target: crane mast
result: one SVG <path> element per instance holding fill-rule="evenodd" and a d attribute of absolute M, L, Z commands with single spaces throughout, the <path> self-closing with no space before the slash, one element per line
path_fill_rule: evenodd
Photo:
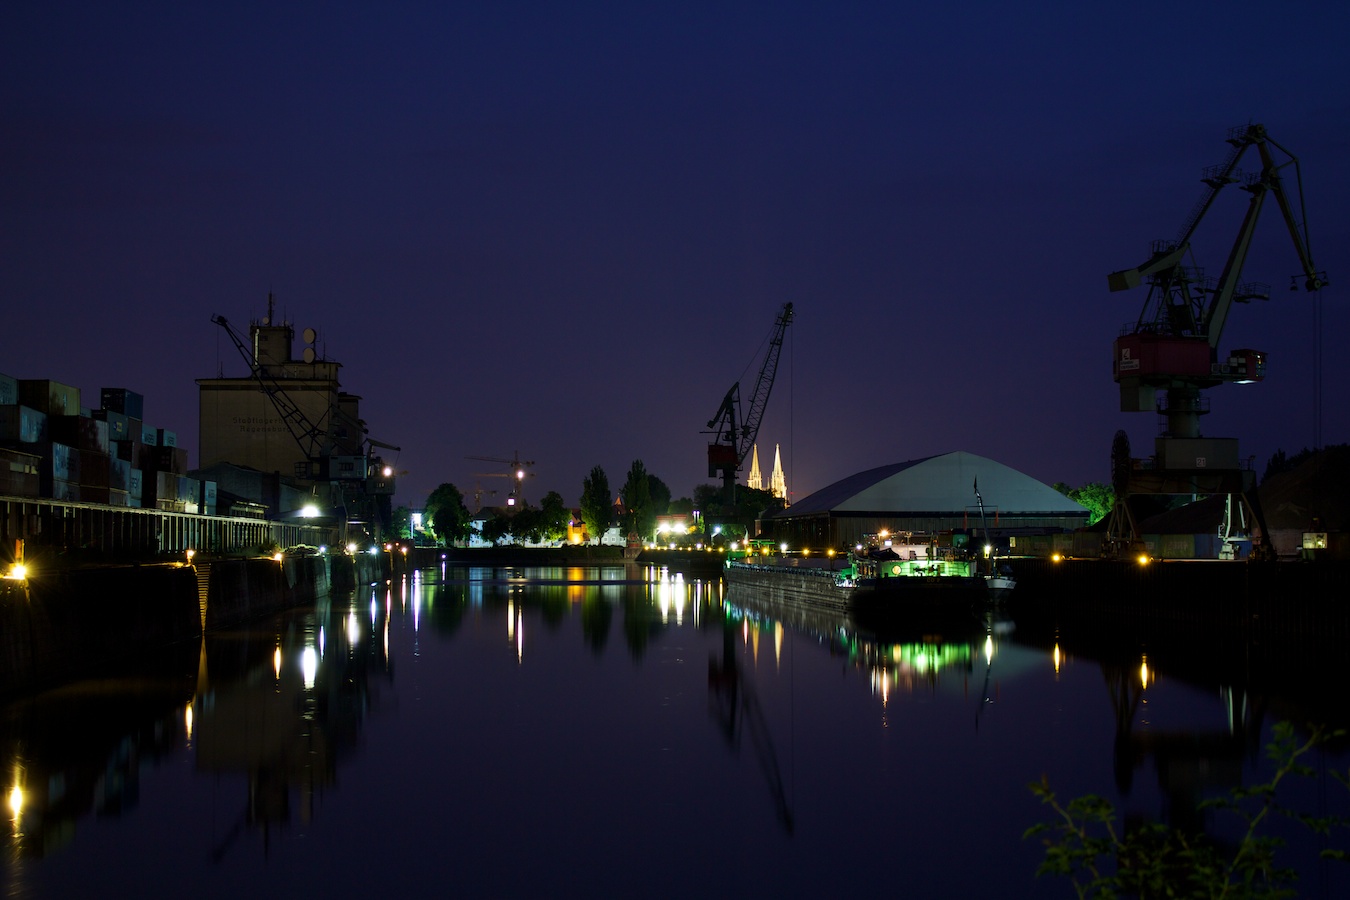
<path fill-rule="evenodd" d="M 1223 383 L 1251 383 L 1265 378 L 1266 353 L 1252 349 L 1238 349 L 1221 358 L 1218 347 L 1233 304 L 1269 299 L 1270 285 L 1240 279 L 1259 216 L 1268 197 L 1274 196 L 1294 245 L 1307 291 L 1317 291 L 1326 284 L 1324 273 L 1318 272 L 1309 249 L 1299 160 L 1268 136 L 1263 125 L 1250 124 L 1229 130 L 1230 153 L 1224 163 L 1205 169 L 1202 180 L 1207 187 L 1173 240 L 1154 241 L 1147 261 L 1107 276 L 1111 292 L 1130 289 L 1147 282 L 1148 292 L 1138 319 L 1114 340 L 1113 376 L 1118 385 L 1122 412 L 1156 410 L 1165 420 L 1164 430 L 1155 443 L 1155 457 L 1147 463 L 1129 458 L 1128 437 L 1118 432 L 1112 451 L 1112 470 L 1120 514 L 1114 515 L 1107 540 L 1123 546 L 1137 538 L 1126 500 L 1130 494 L 1226 494 L 1241 497 L 1260 527 L 1267 550 L 1269 539 L 1255 494 L 1255 474 L 1239 462 L 1237 439 L 1203 437 L 1199 422 L 1209 407 L 1200 392 Z M 1192 239 L 1222 188 L 1235 183 L 1250 195 L 1245 213 L 1219 277 L 1209 279 L 1192 261 Z M 1245 175 L 1238 167 L 1244 155 L 1254 147 L 1260 161 L 1260 171 Z M 1294 173 L 1292 194 L 1283 174 L 1288 168 Z"/>
<path fill-rule="evenodd" d="M 786 303 L 778 315 L 769 339 L 768 348 L 752 392 L 749 407 L 742 416 L 741 409 L 740 382 L 734 383 L 726 394 L 719 409 L 706 425 L 716 437 L 708 446 L 708 477 L 721 477 L 724 489 L 729 491 L 733 488 L 737 473 L 741 468 L 755 441 L 772 389 L 785 332 L 793 317 L 793 303 Z"/>

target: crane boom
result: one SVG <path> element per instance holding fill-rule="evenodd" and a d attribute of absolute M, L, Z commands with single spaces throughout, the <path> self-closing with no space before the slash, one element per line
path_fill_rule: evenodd
<path fill-rule="evenodd" d="M 326 437 L 326 431 L 312 422 L 289 398 L 283 388 L 264 366 L 260 365 L 249 351 L 243 339 L 223 316 L 212 315 L 211 320 L 225 331 L 249 367 L 251 376 L 255 379 L 276 410 L 289 431 L 311 464 L 319 458 L 321 446 Z"/>
<path fill-rule="evenodd" d="M 714 416 L 706 425 L 716 437 L 708 446 L 708 477 L 722 476 L 724 488 L 730 489 L 756 439 L 775 380 L 777 367 L 786 330 L 793 318 L 793 303 L 785 303 L 777 317 L 768 342 L 768 348 L 757 378 L 747 411 L 741 416 L 740 381 L 731 386 Z"/>

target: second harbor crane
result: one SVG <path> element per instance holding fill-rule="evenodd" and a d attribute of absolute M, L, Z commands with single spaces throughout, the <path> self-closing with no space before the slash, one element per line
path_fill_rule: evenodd
<path fill-rule="evenodd" d="M 1261 528 L 1261 553 L 1272 550 L 1255 491 L 1255 473 L 1240 464 L 1237 439 L 1202 436 L 1199 418 L 1209 410 L 1200 391 L 1220 384 L 1258 382 L 1265 377 L 1266 353 L 1252 349 L 1236 349 L 1221 357 L 1217 349 L 1233 304 L 1269 299 L 1269 285 L 1241 280 L 1241 273 L 1265 199 L 1275 197 L 1300 262 L 1304 290 L 1316 291 L 1326 285 L 1325 275 L 1316 269 L 1309 247 L 1298 159 L 1269 137 L 1263 125 L 1251 124 L 1231 129 L 1226 139 L 1231 149 L 1225 162 L 1205 169 L 1202 180 L 1207 187 L 1174 239 L 1154 241 L 1149 258 L 1139 266 L 1110 274 L 1108 284 L 1113 292 L 1148 284 L 1148 294 L 1138 319 L 1114 340 L 1112 373 L 1119 386 L 1121 411 L 1157 410 L 1165 422 L 1151 461 L 1131 459 L 1126 432 L 1118 431 L 1112 450 L 1112 478 L 1118 499 L 1107 539 L 1115 549 L 1125 548 L 1139 539 L 1127 500 L 1131 494 L 1228 494 L 1225 538 L 1229 532 L 1235 497 Z M 1192 237 L 1221 190 L 1236 183 L 1250 195 L 1245 215 L 1219 277 L 1208 277 L 1192 262 Z M 1260 169 L 1245 175 L 1238 167 L 1246 151 L 1255 149 Z M 1285 182 L 1287 170 L 1292 168 L 1292 187 Z"/>
<path fill-rule="evenodd" d="M 716 437 L 708 445 L 708 477 L 721 477 L 723 488 L 728 494 L 733 490 L 737 473 L 741 468 L 755 441 L 775 379 L 776 370 L 786 330 L 793 318 L 793 304 L 785 303 L 776 319 L 768 341 L 768 347 L 747 407 L 742 411 L 739 380 L 733 384 L 726 394 L 717 412 L 706 425 Z"/>

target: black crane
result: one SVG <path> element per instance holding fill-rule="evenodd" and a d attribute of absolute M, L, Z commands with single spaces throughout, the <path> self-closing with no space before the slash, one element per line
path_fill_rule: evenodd
<path fill-rule="evenodd" d="M 773 385 L 785 332 L 793 317 L 793 304 L 786 302 L 776 319 L 748 408 L 743 415 L 741 411 L 740 382 L 734 383 L 726 394 L 716 414 L 706 425 L 716 437 L 708 446 L 708 477 L 721 477 L 724 489 L 729 495 L 734 487 L 737 473 L 741 468 L 755 441 Z"/>
<path fill-rule="evenodd" d="M 1241 497 L 1261 528 L 1265 550 L 1270 542 L 1255 495 L 1255 474 L 1241 465 L 1236 438 L 1203 437 L 1199 420 L 1209 409 L 1200 391 L 1220 384 L 1258 382 L 1265 377 L 1266 353 L 1252 349 L 1236 349 L 1221 359 L 1217 348 L 1233 304 L 1269 299 L 1269 285 L 1241 280 L 1241 273 L 1265 198 L 1275 196 L 1299 259 L 1306 291 L 1318 291 L 1327 281 L 1315 266 L 1308 245 L 1299 160 L 1268 136 L 1263 125 L 1250 124 L 1229 130 L 1227 140 L 1232 149 L 1224 163 L 1204 170 L 1205 191 L 1173 240 L 1154 241 L 1150 258 L 1137 267 L 1112 273 L 1107 280 L 1111 291 L 1131 289 L 1148 280 L 1148 294 L 1138 319 L 1114 340 L 1112 373 L 1119 386 L 1121 411 L 1157 410 L 1166 423 L 1155 444 L 1155 457 L 1147 464 L 1129 457 L 1128 437 L 1119 431 L 1112 450 L 1112 479 L 1117 492 L 1117 510 L 1109 529 L 1109 541 L 1120 546 L 1138 539 L 1126 500 L 1130 494 L 1224 494 Z M 1221 190 L 1229 184 L 1238 184 L 1251 195 L 1244 218 L 1218 279 L 1208 278 L 1192 261 L 1191 239 Z M 1237 166 L 1248 149 L 1254 148 L 1259 156 L 1260 171 L 1245 176 Z M 1283 171 L 1293 167 L 1294 193 L 1286 184 Z"/>

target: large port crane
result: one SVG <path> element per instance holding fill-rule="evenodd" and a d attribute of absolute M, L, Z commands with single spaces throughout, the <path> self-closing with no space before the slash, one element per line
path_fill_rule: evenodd
<path fill-rule="evenodd" d="M 1131 494 L 1228 494 L 1230 503 L 1236 496 L 1261 528 L 1263 552 L 1271 548 L 1255 493 L 1255 473 L 1240 464 L 1237 439 L 1203 437 L 1199 418 L 1209 411 L 1200 391 L 1220 384 L 1257 382 L 1265 377 L 1266 353 L 1252 349 L 1237 349 L 1220 359 L 1218 347 L 1233 304 L 1269 299 L 1269 285 L 1240 280 L 1257 221 L 1267 196 L 1274 195 L 1298 255 L 1305 289 L 1314 292 L 1325 285 L 1325 275 L 1317 270 L 1309 249 L 1298 159 L 1268 136 L 1263 125 L 1250 124 L 1229 130 L 1227 140 L 1232 148 L 1225 163 L 1205 169 L 1202 179 L 1207 188 L 1183 224 L 1176 239 L 1154 241 L 1150 257 L 1138 266 L 1110 274 L 1107 281 L 1112 292 L 1135 288 L 1147 279 L 1148 293 L 1137 322 L 1124 328 L 1113 344 L 1113 376 L 1119 386 L 1121 411 L 1155 410 L 1166 420 L 1151 460 L 1131 459 L 1126 432 L 1118 432 L 1112 449 L 1112 476 L 1118 499 L 1107 539 L 1114 548 L 1132 543 L 1139 537 L 1127 503 Z M 1250 196 L 1245 216 L 1219 277 L 1210 279 L 1193 262 L 1191 240 L 1221 190 L 1229 184 L 1239 184 Z M 1238 167 L 1245 153 L 1254 147 L 1259 157 L 1260 171 L 1245 175 Z M 1291 193 L 1282 174 L 1292 167 L 1295 193 Z"/>
<path fill-rule="evenodd" d="M 717 412 L 706 425 L 715 436 L 708 446 L 708 477 L 721 477 L 724 489 L 728 494 L 733 490 L 737 473 L 741 468 L 755 441 L 775 379 L 777 366 L 786 329 L 791 322 L 793 314 L 793 303 L 786 303 L 778 315 L 768 342 L 768 348 L 757 378 L 748 408 L 742 413 L 739 381 L 733 384 L 726 394 Z"/>

